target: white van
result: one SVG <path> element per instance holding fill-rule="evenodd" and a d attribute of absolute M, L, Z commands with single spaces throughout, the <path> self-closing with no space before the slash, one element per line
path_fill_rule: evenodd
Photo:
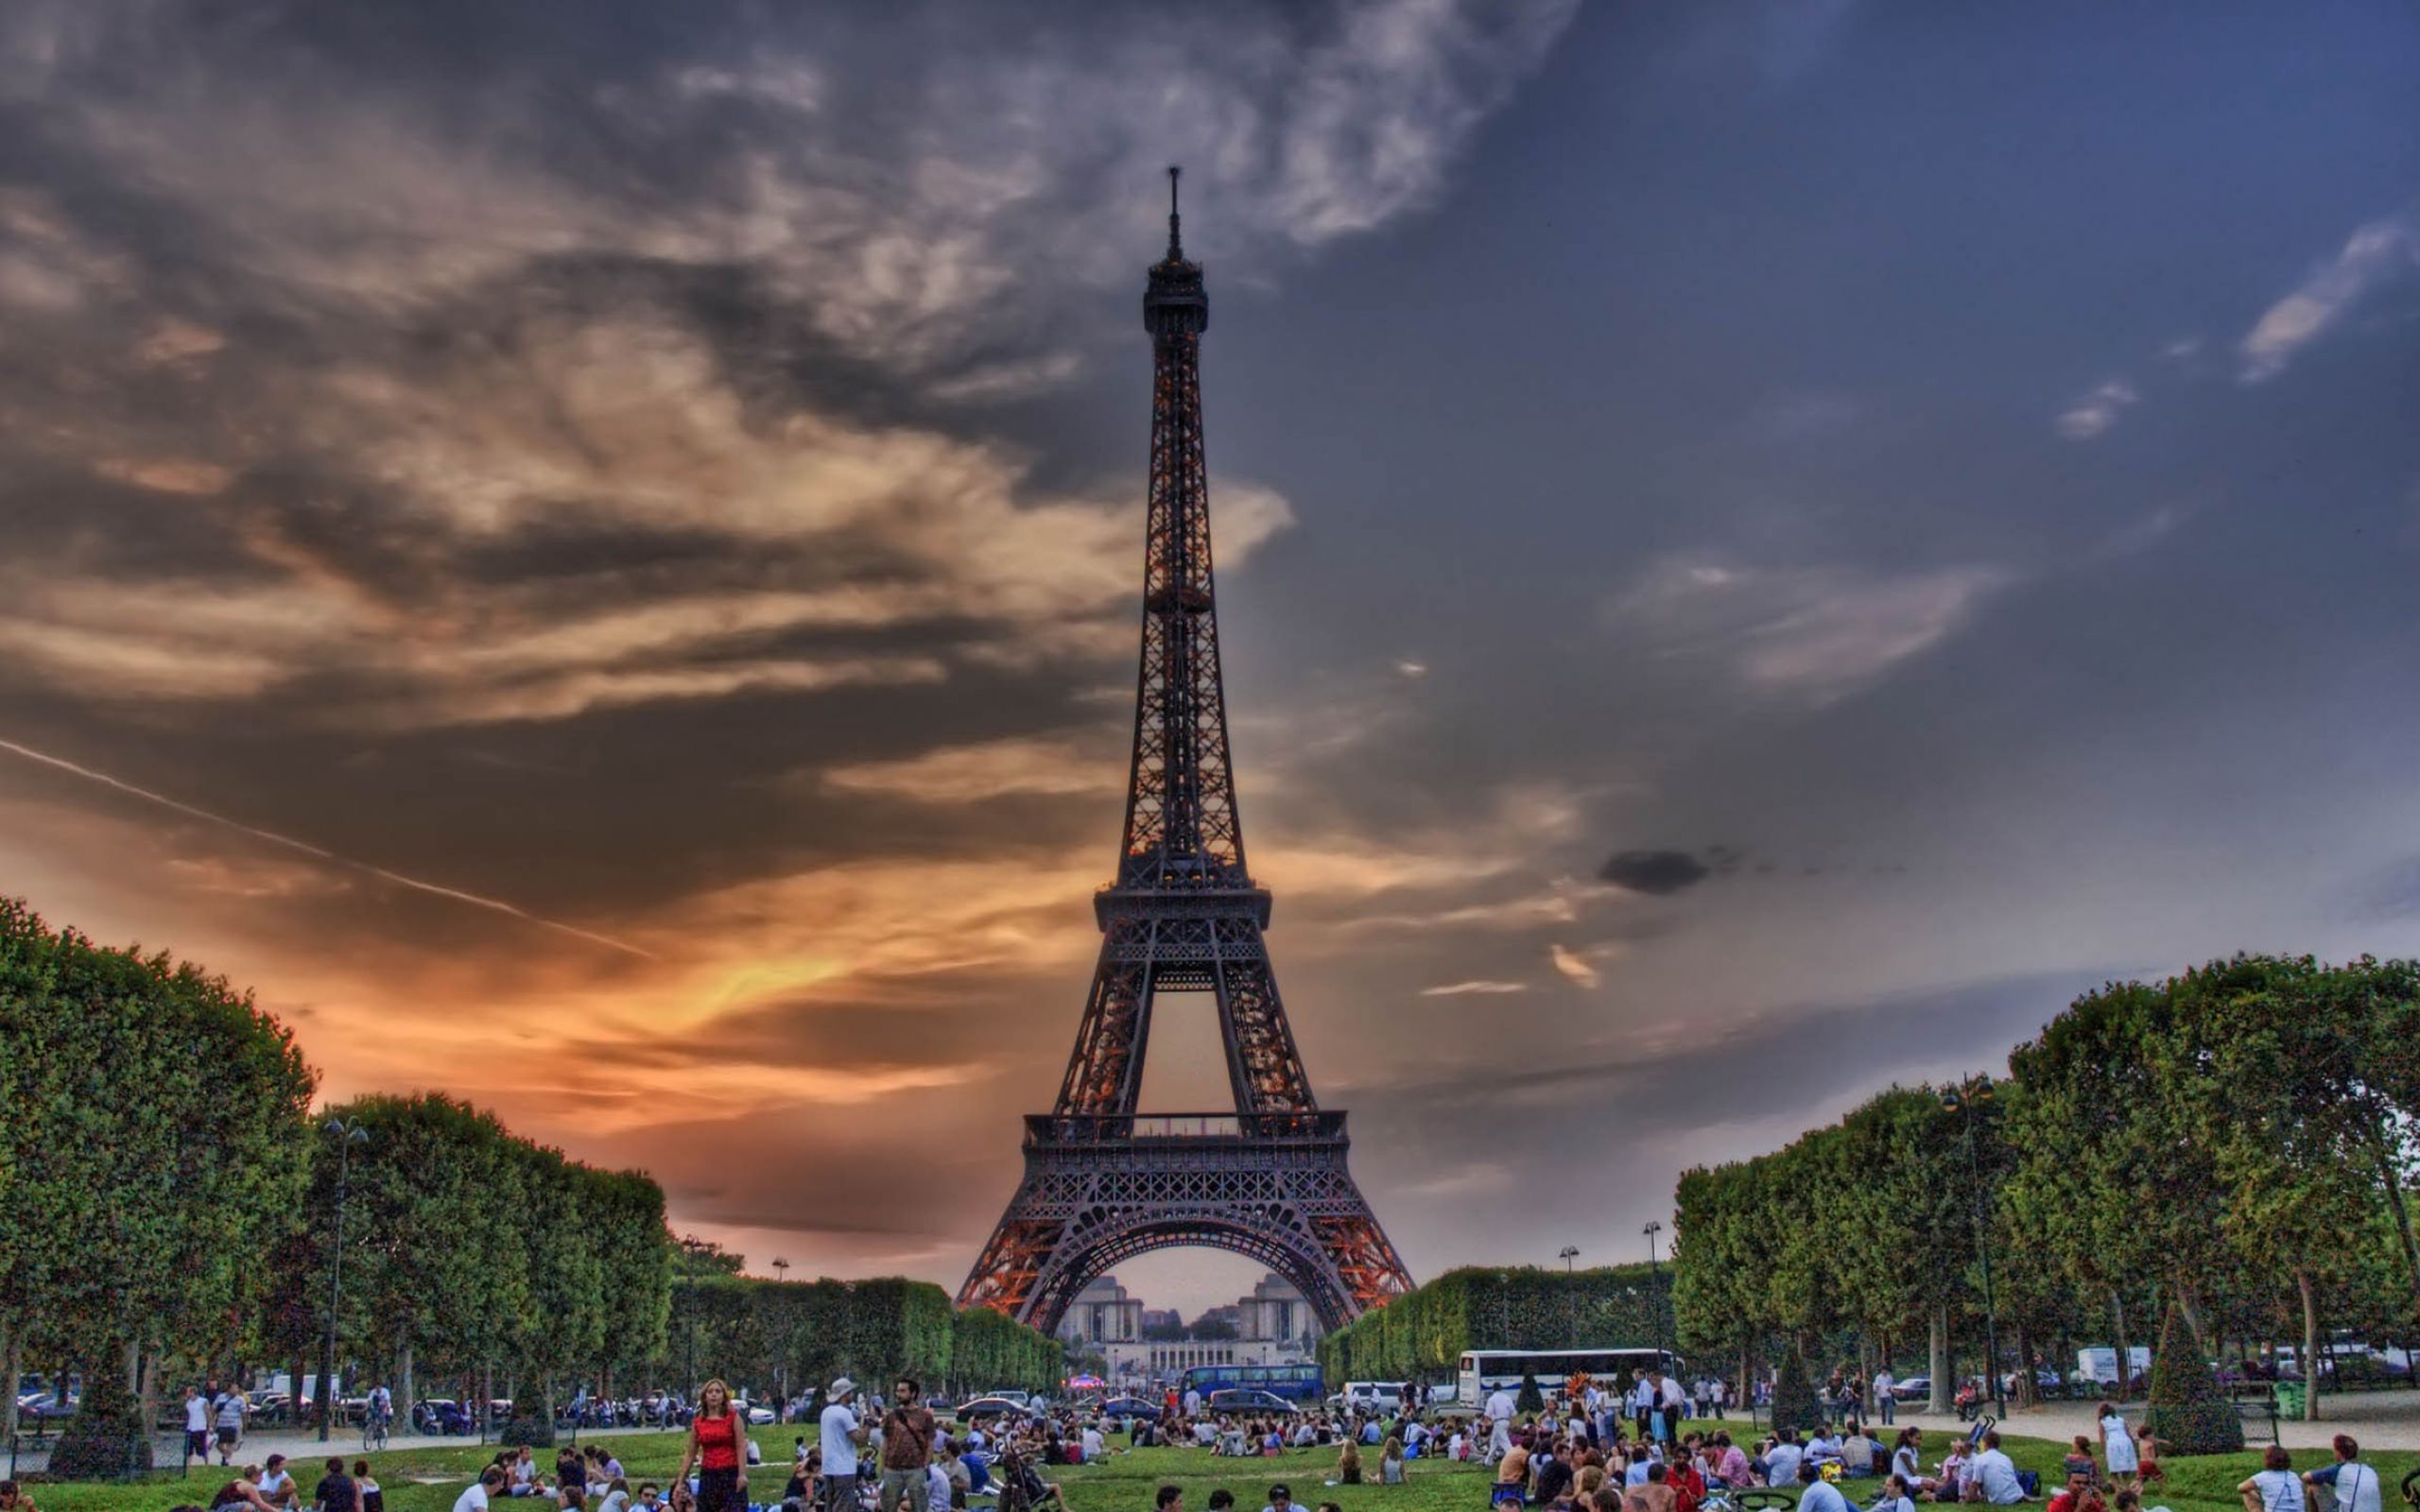
<path fill-rule="evenodd" d="M 1399 1409 L 1407 1393 L 1407 1383 L 1399 1382 L 1348 1381 L 1341 1394 L 1341 1403 L 1345 1409 L 1364 1412 L 1392 1413 Z"/>
<path fill-rule="evenodd" d="M 2077 1379 L 2113 1387 L 2118 1382 L 2117 1350 L 2110 1347 L 2089 1347 L 2077 1351 Z M 2152 1352 L 2148 1346 L 2130 1346 L 2128 1352 L 2135 1375 L 2149 1373 Z"/>

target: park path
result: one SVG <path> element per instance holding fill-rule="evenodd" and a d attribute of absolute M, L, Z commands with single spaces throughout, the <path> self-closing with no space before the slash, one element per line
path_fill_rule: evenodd
<path fill-rule="evenodd" d="M 2290 1449 L 2325 1449 L 2337 1433 L 2350 1434 L 2368 1449 L 2420 1450 L 2420 1389 L 2325 1395 L 2321 1401 L 2322 1418 L 2319 1422 L 2283 1421 L 2278 1438 Z M 2093 1401 L 2057 1401 L 2009 1413 L 2001 1425 L 2012 1434 L 2064 1442 L 2079 1434 L 2097 1436 Z M 1899 1425 L 1913 1424 L 1945 1433 L 1968 1431 L 1953 1415 L 1937 1416 L 1900 1409 L 1896 1417 Z M 2266 1421 L 2247 1425 L 2247 1441 L 2266 1443 Z M 2138 1400 L 2125 1404 L 2123 1411 L 2130 1424 L 2139 1424 L 2144 1405 Z"/>
<path fill-rule="evenodd" d="M 235 1465 L 261 1464 L 270 1453 L 282 1453 L 294 1462 L 316 1466 L 331 1455 L 358 1456 L 361 1435 L 358 1429 L 338 1433 L 323 1444 L 313 1430 L 272 1429 L 248 1432 L 235 1457 Z M 480 1447 L 478 1436 L 391 1434 L 387 1450 Z M 10 1476 L 43 1470 L 48 1462 L 47 1443 L 38 1447 L 29 1442 L 22 1443 L 12 1467 L 0 1472 Z M 181 1434 L 153 1434 L 154 1465 L 168 1469 L 177 1467 L 183 1441 Z M 663 1431 L 649 1426 L 580 1430 L 579 1441 Z M 190 1462 L 197 1477 L 218 1468 L 215 1450 L 206 1466 L 199 1460 Z M 760 1435 L 769 1431 L 761 1427 L 751 1432 Z M 768 1457 L 775 1447 L 767 1440 Z"/>

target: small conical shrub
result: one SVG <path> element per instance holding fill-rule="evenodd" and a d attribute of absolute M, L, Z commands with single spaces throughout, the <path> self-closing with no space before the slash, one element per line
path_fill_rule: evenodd
<path fill-rule="evenodd" d="M 508 1419 L 499 1431 L 498 1443 L 508 1446 L 542 1448 L 554 1446 L 556 1439 L 555 1423 L 544 1394 L 525 1389 L 515 1394 Z"/>
<path fill-rule="evenodd" d="M 2232 1404 L 2221 1396 L 2215 1379 L 2181 1313 L 2171 1305 L 2152 1363 L 2143 1431 L 2180 1455 L 2237 1452 L 2245 1447 L 2241 1422 Z"/>
<path fill-rule="evenodd" d="M 1807 1432 L 1823 1424 L 1824 1417 L 1816 1401 L 1800 1349 L 1793 1341 L 1787 1346 L 1777 1371 L 1772 1397 L 1771 1418 L 1774 1428 L 1789 1427 Z"/>
<path fill-rule="evenodd" d="M 1544 1411 L 1546 1404 L 1543 1392 L 1533 1372 L 1525 1372 L 1515 1401 L 1515 1411 L 1524 1414 L 1536 1414 Z"/>
<path fill-rule="evenodd" d="M 86 1372 L 87 1386 L 79 1408 L 66 1425 L 48 1464 L 49 1474 L 61 1481 L 123 1481 L 134 1479 L 152 1469 L 151 1446 L 139 1418 L 139 1407 L 127 1386 L 113 1350 L 102 1357 L 107 1363 Z"/>

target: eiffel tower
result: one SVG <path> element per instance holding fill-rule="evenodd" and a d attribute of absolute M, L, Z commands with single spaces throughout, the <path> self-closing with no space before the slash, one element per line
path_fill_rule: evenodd
<path fill-rule="evenodd" d="M 1409 1289 L 1409 1276 L 1349 1173 L 1344 1112 L 1318 1108 L 1285 1014 L 1263 937 L 1272 903 L 1248 872 L 1232 774 L 1218 641 L 1198 368 L 1207 304 L 1201 266 L 1183 257 L 1173 167 L 1167 256 L 1149 269 L 1143 312 L 1155 360 L 1138 698 L 1123 838 L 1115 879 L 1094 901 L 1104 942 L 1054 1111 L 1026 1118 L 1023 1179 L 959 1295 L 959 1306 L 989 1306 L 1051 1332 L 1079 1291 L 1124 1259 L 1152 1249 L 1196 1245 L 1243 1253 L 1290 1280 L 1330 1330 Z M 1235 1106 L 1233 1113 L 1139 1115 L 1136 1109 L 1154 999 L 1164 990 L 1215 993 Z"/>

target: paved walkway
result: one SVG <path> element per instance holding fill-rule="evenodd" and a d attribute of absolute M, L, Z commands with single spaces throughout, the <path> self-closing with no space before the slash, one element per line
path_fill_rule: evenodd
<path fill-rule="evenodd" d="M 2278 1433 L 2282 1442 L 2290 1449 L 2325 1449 L 2337 1433 L 2349 1433 L 2368 1448 L 2420 1450 L 2420 1389 L 2322 1395 L 2319 1422 L 2282 1421 Z M 2012 1434 L 2064 1442 L 2078 1434 L 2097 1435 L 2093 1401 L 2057 1401 L 2010 1413 L 2001 1423 Z M 1960 1423 L 1954 1415 L 1935 1416 L 1900 1409 L 1896 1421 L 1945 1432 L 1965 1432 L 1970 1425 Z M 2139 1400 L 2123 1405 L 2129 1424 L 2139 1423 L 2145 1406 Z M 2265 1442 L 2265 1423 L 2247 1429 L 2247 1436 Z"/>
<path fill-rule="evenodd" d="M 360 1430 L 339 1430 L 323 1445 L 315 1430 L 278 1428 L 248 1432 L 234 1460 L 235 1465 L 260 1464 L 271 1453 L 282 1453 L 298 1462 L 315 1465 L 333 1454 L 357 1456 L 361 1448 Z M 388 1450 L 432 1448 L 476 1448 L 481 1444 L 477 1435 L 438 1435 L 391 1434 Z M 13 1470 L 0 1469 L 0 1474 L 18 1474 L 42 1470 L 47 1464 L 49 1444 L 56 1442 L 55 1435 L 38 1444 L 21 1438 Z M 181 1434 L 153 1434 L 154 1465 L 171 1470 L 177 1468 L 182 1446 Z M 580 1440 L 664 1431 L 656 1428 L 583 1428 L 579 1435 Z M 215 1449 L 206 1468 L 200 1460 L 190 1462 L 197 1475 L 218 1465 Z"/>

